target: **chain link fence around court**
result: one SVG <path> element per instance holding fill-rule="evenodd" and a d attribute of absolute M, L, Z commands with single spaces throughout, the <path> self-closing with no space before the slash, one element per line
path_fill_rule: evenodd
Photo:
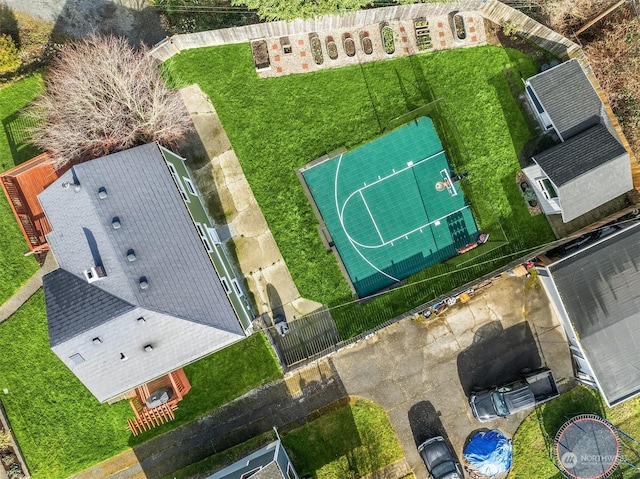
<path fill-rule="evenodd" d="M 400 320 L 415 317 L 429 311 L 438 310 L 451 298 L 458 298 L 465 292 L 472 295 L 480 293 L 502 279 L 502 274 L 531 259 L 561 246 L 580 241 L 583 235 L 611 223 L 625 223 L 639 220 L 638 210 L 632 205 L 572 235 L 538 247 L 487 260 L 466 270 L 473 279 L 454 287 L 455 278 L 450 281 L 451 287 L 442 286 L 443 290 L 437 290 L 429 286 L 428 282 L 401 285 L 396 291 L 402 291 L 405 299 L 404 307 L 412 301 L 416 306 L 408 310 L 399 309 L 393 298 L 384 292 L 380 294 L 382 301 L 373 309 L 366 309 L 370 302 L 353 302 L 332 308 L 323 308 L 293 321 L 289 322 L 289 332 L 281 337 L 273 326 L 267 329 L 285 370 L 299 367 L 358 341 Z"/>

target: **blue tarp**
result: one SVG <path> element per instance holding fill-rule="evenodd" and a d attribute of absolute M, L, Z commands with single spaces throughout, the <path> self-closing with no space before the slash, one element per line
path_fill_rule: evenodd
<path fill-rule="evenodd" d="M 465 447 L 463 453 L 466 460 L 476 469 L 481 473 L 492 478 L 499 474 L 510 470 L 512 459 L 512 442 L 501 431 L 495 430 L 476 433 Z"/>

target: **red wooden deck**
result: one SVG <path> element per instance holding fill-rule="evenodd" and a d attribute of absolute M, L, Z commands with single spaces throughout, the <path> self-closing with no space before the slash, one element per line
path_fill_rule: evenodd
<path fill-rule="evenodd" d="M 0 182 L 14 214 L 20 226 L 31 252 L 35 253 L 39 261 L 43 262 L 48 247 L 45 236 L 51 229 L 38 200 L 37 195 L 63 174 L 72 165 L 56 170 L 52 165 L 49 155 L 45 153 L 38 156 L 0 174 Z"/>
<path fill-rule="evenodd" d="M 175 418 L 174 411 L 178 408 L 177 403 L 190 391 L 191 386 L 183 370 L 180 369 L 162 377 L 136 388 L 134 397 L 130 398 L 130 404 L 136 416 L 137 417 L 128 420 L 128 427 L 134 436 L 159 425 L 167 422 Z M 152 408 L 146 407 L 146 400 L 153 392 L 163 387 L 169 387 L 173 390 L 174 394 L 168 402 L 157 407 Z"/>

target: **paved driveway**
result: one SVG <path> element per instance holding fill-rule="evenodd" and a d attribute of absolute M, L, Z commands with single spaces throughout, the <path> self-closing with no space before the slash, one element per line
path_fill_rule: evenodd
<path fill-rule="evenodd" d="M 332 356 L 333 365 L 348 394 L 371 399 L 385 408 L 401 442 L 408 462 L 418 479 L 427 478 L 426 470 L 416 450 L 416 444 L 436 434 L 447 438 L 460 458 L 465 441 L 471 432 L 483 427 L 499 428 L 511 436 L 528 412 L 485 424 L 478 423 L 472 416 L 467 398 L 468 392 L 475 387 L 482 387 L 514 379 L 524 367 L 534 368 L 543 365 L 550 367 L 558 380 L 572 376 L 570 358 L 565 337 L 541 287 L 528 279 L 507 277 L 466 304 L 456 306 L 437 318 L 428 320 L 404 320 L 381 331 L 367 340 Z"/>

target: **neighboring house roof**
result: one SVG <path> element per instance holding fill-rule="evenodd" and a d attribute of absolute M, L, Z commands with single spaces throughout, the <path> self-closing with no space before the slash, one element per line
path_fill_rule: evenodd
<path fill-rule="evenodd" d="M 615 158 L 626 154 L 626 151 L 617 139 L 612 135 L 604 124 L 598 124 L 560 144 L 542 152 L 534 157 L 536 161 L 557 187 L 561 186 L 579 177 L 592 171 Z"/>
<path fill-rule="evenodd" d="M 563 221 L 568 222 L 633 189 L 633 183 L 629 161 L 629 155 L 616 138 L 612 135 L 604 124 L 599 124 L 535 156 L 534 159 L 550 179 L 556 188 L 560 203 Z"/>
<path fill-rule="evenodd" d="M 565 310 L 575 330 L 587 358 L 596 376 L 607 402 L 613 405 L 640 393 L 640 223 L 557 262 L 547 267 L 550 273 Z"/>
<path fill-rule="evenodd" d="M 247 474 L 255 471 L 249 476 L 253 479 L 288 479 L 286 471 L 290 463 L 290 461 L 279 439 L 254 452 L 241 459 L 208 477 L 207 479 L 243 479 L 249 475 Z M 293 474 L 297 479 L 297 474 L 292 470 Z"/>
<path fill-rule="evenodd" d="M 43 278 L 51 343 L 54 350 L 99 400 L 104 401 L 169 372 L 245 336 L 165 162 L 161 149 L 155 144 L 148 144 L 74 166 L 38 197 L 53 230 L 46 237 L 60 268 Z M 94 266 L 103 266 L 107 276 L 88 284 L 84 272 Z M 87 348 L 98 335 L 98 330 L 113 342 Z M 127 321 L 134 325 L 141 316 L 146 318 L 146 326 L 130 328 Z M 77 352 L 86 361 L 76 365 L 69 357 Z M 111 222 L 117 216 L 122 226 L 115 230 Z M 147 278 L 148 289 L 140 289 L 141 277 Z M 127 260 L 129 249 L 135 252 L 135 261 Z M 97 197 L 100 188 L 105 188 L 106 198 Z M 145 353 L 144 346 L 152 343 L 153 351 Z M 124 354 L 128 361 L 120 361 L 120 353 Z M 72 352 L 70 346 L 83 350 Z"/>
<path fill-rule="evenodd" d="M 603 114 L 603 104 L 594 88 L 583 70 L 577 59 L 572 59 L 529 78 L 527 82 L 534 91 L 537 98 L 549 116 L 555 128 L 565 140 L 600 122 L 600 118 Z"/>

